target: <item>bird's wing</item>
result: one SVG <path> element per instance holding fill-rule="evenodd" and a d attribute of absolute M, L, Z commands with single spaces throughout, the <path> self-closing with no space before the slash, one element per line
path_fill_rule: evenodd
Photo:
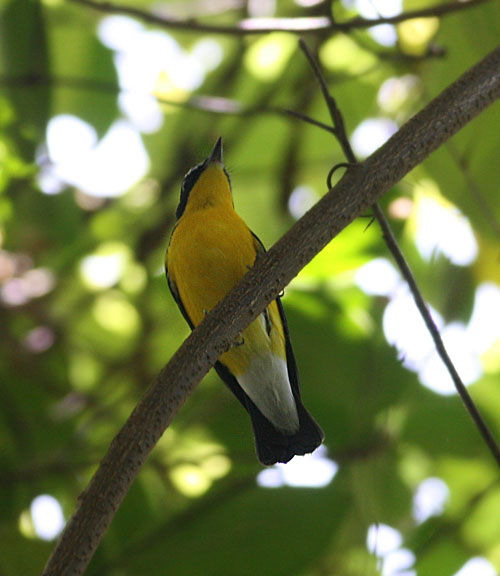
<path fill-rule="evenodd" d="M 166 274 L 168 285 L 172 295 L 180 310 L 184 318 L 192 330 L 194 329 L 194 325 L 189 317 L 180 297 L 177 287 L 173 279 L 169 276 L 168 272 L 168 268 L 166 268 Z"/>
<path fill-rule="evenodd" d="M 282 324 L 285 340 L 285 345 L 288 373 L 291 386 L 294 397 L 300 399 L 300 388 L 296 361 L 292 346 L 287 322 L 283 306 L 279 295 L 276 299 L 277 306 Z M 257 251 L 257 257 L 266 251 L 264 246 L 258 237 L 252 232 L 251 232 L 254 239 L 254 244 Z"/>
<path fill-rule="evenodd" d="M 256 250 L 257 254 L 256 255 L 256 260 L 260 254 L 267 252 L 263 244 L 257 236 L 256 234 L 251 231 L 250 231 L 254 240 L 254 246 Z"/>
<path fill-rule="evenodd" d="M 249 404 L 248 403 L 252 401 L 243 390 L 232 373 L 225 365 L 218 361 L 214 364 L 214 368 L 221 379 L 231 391 L 235 395 L 242 405 L 248 412 L 249 409 Z"/>
<path fill-rule="evenodd" d="M 285 339 L 285 345 L 287 364 L 289 378 L 293 394 L 296 398 L 300 399 L 300 389 L 297 366 L 295 357 L 292 346 L 287 322 L 283 306 L 280 297 L 276 297 L 276 301 L 282 323 Z"/>

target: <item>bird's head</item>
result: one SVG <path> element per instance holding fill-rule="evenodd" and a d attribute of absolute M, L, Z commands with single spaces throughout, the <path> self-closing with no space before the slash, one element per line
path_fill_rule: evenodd
<path fill-rule="evenodd" d="M 176 211 L 176 217 L 178 221 L 187 209 L 197 209 L 212 205 L 219 202 L 225 202 L 229 199 L 232 205 L 231 185 L 229 175 L 224 165 L 223 158 L 223 150 L 222 139 L 220 136 L 214 146 L 210 154 L 205 160 L 189 170 L 183 180 L 181 190 L 180 201 Z"/>

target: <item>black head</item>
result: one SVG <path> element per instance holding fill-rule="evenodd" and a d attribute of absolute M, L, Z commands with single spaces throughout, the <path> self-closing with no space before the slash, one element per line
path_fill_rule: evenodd
<path fill-rule="evenodd" d="M 209 164 L 215 162 L 223 164 L 223 151 L 222 138 L 219 137 L 214 146 L 209 156 L 205 160 L 189 170 L 183 180 L 181 188 L 180 201 L 176 211 L 176 219 L 178 220 L 184 212 L 189 198 L 189 194 L 198 180 Z M 229 177 L 229 176 L 224 168 L 225 174 Z"/>

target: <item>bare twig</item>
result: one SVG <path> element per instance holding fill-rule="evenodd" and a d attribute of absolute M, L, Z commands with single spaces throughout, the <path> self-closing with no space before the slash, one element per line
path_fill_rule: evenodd
<path fill-rule="evenodd" d="M 418 310 L 432 338 L 439 356 L 446 367 L 452 379 L 456 389 L 482 437 L 500 467 L 500 448 L 493 435 L 468 392 L 446 350 L 438 329 L 433 320 L 413 274 L 399 246 L 388 221 L 378 203 L 376 201 L 372 207 L 374 214 L 381 228 L 385 242 L 409 287 Z M 319 83 L 332 120 L 335 135 L 349 163 L 355 166 L 357 161 L 346 132 L 342 114 L 329 90 L 318 63 L 305 42 L 301 39 L 299 43 L 310 64 Z"/>
<path fill-rule="evenodd" d="M 307 58 L 319 83 L 323 96 L 328 108 L 332 122 L 333 128 L 333 132 L 340 144 L 349 163 L 355 164 L 357 161 L 350 145 L 346 132 L 343 117 L 333 97 L 330 92 L 327 84 L 316 59 L 303 39 L 299 39 L 299 45 Z"/>
<path fill-rule="evenodd" d="M 179 108 L 193 109 L 211 113 L 247 117 L 259 114 L 272 114 L 297 119 L 329 132 L 333 131 L 332 127 L 308 116 L 298 111 L 278 106 L 261 106 L 247 107 L 235 100 L 223 97 L 196 95 L 184 101 L 172 100 L 147 93 L 143 95 L 154 97 L 158 103 Z M 68 76 L 49 76 L 34 74 L 27 75 L 0 77 L 0 88 L 15 88 L 39 86 L 45 85 L 80 90 L 86 90 L 115 95 L 129 91 L 122 89 L 115 83 L 103 80 Z"/>
<path fill-rule="evenodd" d="M 463 75 L 408 122 L 381 147 L 364 162 L 348 170 L 340 182 L 301 218 L 256 264 L 227 296 L 206 316 L 201 324 L 195 329 L 161 372 L 113 441 L 89 485 L 79 498 L 79 503 L 43 572 L 43 576 L 79 576 L 85 570 L 130 486 L 153 448 L 188 396 L 215 362 L 237 337 L 278 294 L 303 267 L 337 234 L 429 155 L 481 112 L 500 97 L 500 46 Z"/>
<path fill-rule="evenodd" d="M 372 19 L 357 17 L 341 22 L 336 21 L 327 16 L 302 17 L 290 18 L 260 18 L 244 19 L 233 25 L 227 25 L 207 24 L 193 19 L 185 20 L 162 16 L 127 5 L 118 4 L 93 0 L 67 0 L 67 1 L 89 7 L 104 13 L 120 13 L 135 17 L 149 23 L 180 31 L 191 31 L 238 36 L 247 35 L 265 34 L 270 32 L 283 31 L 302 35 L 319 31 L 344 32 L 354 29 L 364 29 L 383 24 L 395 24 L 412 19 L 430 17 L 440 17 L 474 7 L 491 0 L 457 0 L 421 9 L 404 12 L 395 16 Z"/>
<path fill-rule="evenodd" d="M 467 410 L 497 463 L 500 467 L 500 448 L 496 440 L 475 404 L 448 354 L 438 329 L 433 320 L 429 309 L 418 287 L 414 276 L 399 247 L 389 224 L 378 203 L 373 206 L 374 213 L 381 227 L 386 244 L 391 252 L 403 276 L 407 282 L 418 310 L 431 336 L 439 356 L 445 365 L 462 400 Z"/>

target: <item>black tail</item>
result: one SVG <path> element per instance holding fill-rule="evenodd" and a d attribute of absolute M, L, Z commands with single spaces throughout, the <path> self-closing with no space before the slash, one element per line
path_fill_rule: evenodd
<path fill-rule="evenodd" d="M 263 465 L 272 465 L 278 462 L 286 463 L 296 455 L 302 455 L 313 452 L 322 442 L 324 438 L 324 434 L 321 428 L 304 407 L 301 401 L 297 386 L 293 390 L 299 417 L 299 430 L 294 434 L 288 435 L 274 426 L 270 422 L 260 411 L 239 385 L 236 379 L 222 363 L 218 362 L 214 366 L 218 374 L 235 395 L 250 415 L 255 439 L 257 456 Z"/>
<path fill-rule="evenodd" d="M 323 442 L 324 434 L 321 428 L 304 407 L 301 400 L 299 381 L 297 367 L 285 314 L 280 297 L 276 301 L 283 326 L 285 341 L 288 374 L 299 417 L 299 430 L 294 434 L 288 435 L 273 426 L 263 415 L 248 397 L 246 397 L 247 409 L 251 417 L 258 458 L 263 465 L 272 465 L 278 462 L 286 463 L 296 455 L 304 455 L 312 452 Z"/>
<path fill-rule="evenodd" d="M 296 401 L 299 418 L 299 429 L 296 433 L 289 435 L 274 427 L 263 415 L 251 400 L 247 397 L 247 408 L 250 415 L 255 439 L 257 455 L 261 463 L 269 466 L 278 462 L 285 463 L 289 461 L 296 455 L 304 455 L 312 452 L 322 443 L 324 436 L 322 429 L 307 411 L 300 400 Z"/>

